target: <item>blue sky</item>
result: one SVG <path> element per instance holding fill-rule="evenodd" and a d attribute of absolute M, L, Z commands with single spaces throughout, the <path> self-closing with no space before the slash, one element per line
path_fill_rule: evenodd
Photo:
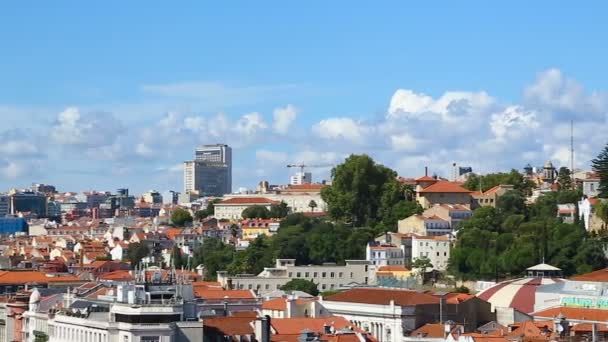
<path fill-rule="evenodd" d="M 196 144 L 222 142 L 235 146 L 235 186 L 253 187 L 261 178 L 284 183 L 291 172 L 283 167 L 287 161 L 331 166 L 350 153 L 367 153 L 406 176 L 418 176 L 426 164 L 436 173 L 447 175 L 452 161 L 486 172 L 554 160 L 558 164 L 567 164 L 567 127 L 571 119 L 576 119 L 577 165 L 583 168 L 605 143 L 607 107 L 608 46 L 605 42 L 608 24 L 603 18 L 608 6 L 602 2 L 557 7 L 554 2 L 419 2 L 387 1 L 356 4 L 344 1 L 271 2 L 193 2 L 167 3 L 104 1 L 95 5 L 72 1 L 46 3 L 23 1 L 0 6 L 0 191 L 41 181 L 58 185 L 60 190 L 109 189 L 126 186 L 135 191 L 181 189 L 183 183 L 178 163 L 191 157 Z M 312 170 L 317 179 L 327 177 L 328 167 Z"/>

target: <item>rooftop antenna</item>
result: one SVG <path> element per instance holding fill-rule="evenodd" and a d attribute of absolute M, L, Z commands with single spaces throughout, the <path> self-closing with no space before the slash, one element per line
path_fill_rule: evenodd
<path fill-rule="evenodd" d="M 570 156 L 571 182 L 572 187 L 575 188 L 575 183 L 574 185 L 575 180 L 574 173 L 574 144 L 573 125 L 573 120 L 571 120 L 571 127 L 570 152 Z"/>

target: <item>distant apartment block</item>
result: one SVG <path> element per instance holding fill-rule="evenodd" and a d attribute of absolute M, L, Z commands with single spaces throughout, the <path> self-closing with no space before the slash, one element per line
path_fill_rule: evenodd
<path fill-rule="evenodd" d="M 225 288 L 248 290 L 256 290 L 259 295 L 264 295 L 279 289 L 289 281 L 293 279 L 301 279 L 312 280 L 317 284 L 319 291 L 325 291 L 343 288 L 356 284 L 366 284 L 368 281 L 368 266 L 369 262 L 365 260 L 346 260 L 345 265 L 340 265 L 328 263 L 321 265 L 305 265 L 299 266 L 295 265 L 295 259 L 277 259 L 275 267 L 271 268 L 267 268 L 258 275 L 242 275 L 230 276 L 225 272 L 218 272 L 218 282 Z"/>
<path fill-rule="evenodd" d="M 308 184 L 312 183 L 312 173 L 308 172 L 299 172 L 292 176 L 290 180 L 290 185 L 297 185 Z"/>
<path fill-rule="evenodd" d="M 3 217 L 9 214 L 10 208 L 10 200 L 9 196 L 0 194 L 0 217 Z"/>
<path fill-rule="evenodd" d="M 220 144 L 214 145 L 206 145 L 199 147 L 195 150 L 195 160 L 184 162 L 184 188 L 185 192 L 197 192 L 202 195 L 207 196 L 221 196 L 232 192 L 232 150 L 228 145 Z"/>

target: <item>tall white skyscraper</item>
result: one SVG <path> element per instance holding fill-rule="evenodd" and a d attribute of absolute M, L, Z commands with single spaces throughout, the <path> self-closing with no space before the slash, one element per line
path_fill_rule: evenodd
<path fill-rule="evenodd" d="M 195 149 L 195 160 L 184 162 L 184 190 L 187 192 L 198 191 L 200 194 L 210 196 L 219 196 L 232 192 L 232 150 L 228 145 L 222 144 L 216 144 L 214 145 L 204 145 Z"/>

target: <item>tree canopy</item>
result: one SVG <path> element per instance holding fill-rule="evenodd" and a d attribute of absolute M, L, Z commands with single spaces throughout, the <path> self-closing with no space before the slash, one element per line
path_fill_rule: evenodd
<path fill-rule="evenodd" d="M 603 198 L 608 198 L 608 143 L 596 158 L 592 160 L 592 167 L 593 171 L 599 174 L 600 180 L 599 193 L 598 197 Z"/>
<path fill-rule="evenodd" d="M 171 218 L 171 220 L 174 225 L 178 227 L 182 227 L 186 225 L 193 222 L 193 218 L 189 211 L 186 210 L 182 208 L 178 208 L 172 213 Z"/>
<path fill-rule="evenodd" d="M 533 205 L 526 209 L 521 207 L 520 200 L 515 193 L 504 195 L 497 204 L 497 208 L 483 207 L 475 210 L 471 218 L 464 221 L 458 232 L 456 245 L 451 251 L 449 270 L 456 275 L 464 279 L 498 279 L 520 275 L 527 268 L 544 261 L 562 269 L 563 273 L 567 276 L 604 267 L 606 264 L 601 243 L 597 239 L 593 239 L 579 223 L 569 224 L 561 222 L 556 216 L 558 203 L 568 201 L 578 196 L 575 191 L 565 190 L 542 195 Z"/>
<path fill-rule="evenodd" d="M 266 219 L 270 218 L 270 210 L 264 206 L 258 205 L 253 205 L 243 210 L 241 216 L 246 219 Z"/>
<path fill-rule="evenodd" d="M 322 189 L 321 196 L 328 206 L 328 213 L 334 219 L 342 222 L 351 223 L 356 227 L 367 226 L 373 226 L 381 221 L 391 210 L 395 204 L 404 199 L 404 194 L 396 178 L 396 172 L 380 164 L 375 163 L 368 155 L 351 155 L 341 164 L 332 169 L 332 184 Z"/>
<path fill-rule="evenodd" d="M 313 280 L 299 279 L 292 279 L 282 286 L 280 290 L 287 291 L 302 291 L 307 293 L 313 296 L 318 296 L 319 292 L 317 285 Z"/>
<path fill-rule="evenodd" d="M 130 261 L 133 269 L 140 263 L 143 258 L 147 257 L 150 253 L 150 251 L 146 245 L 142 243 L 132 243 L 128 245 L 127 253 L 127 257 Z"/>
<path fill-rule="evenodd" d="M 493 173 L 482 175 L 471 174 L 463 186 L 467 189 L 473 191 L 479 191 L 481 185 L 481 191 L 486 191 L 498 185 L 513 185 L 515 190 L 521 191 L 524 194 L 528 194 L 534 186 L 533 182 L 524 178 L 523 175 L 513 168 L 510 172 L 506 173 L 505 172 Z"/>

